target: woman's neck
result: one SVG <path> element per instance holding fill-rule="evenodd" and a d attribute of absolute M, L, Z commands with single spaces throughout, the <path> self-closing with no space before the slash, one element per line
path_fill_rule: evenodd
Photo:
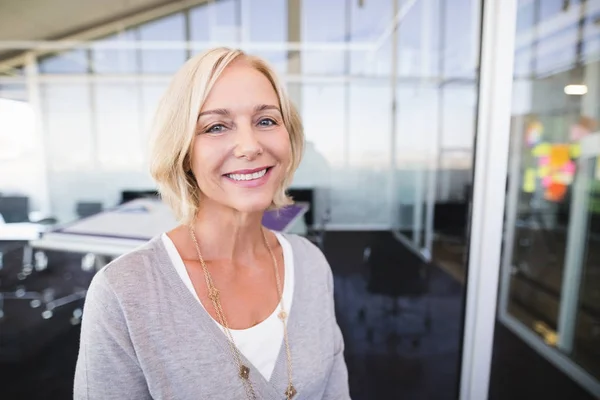
<path fill-rule="evenodd" d="M 265 246 L 262 228 L 262 220 L 263 212 L 243 213 L 221 205 L 205 203 L 199 210 L 193 226 L 203 257 L 208 260 L 229 260 L 244 263 L 256 259 L 259 254 L 265 252 Z"/>

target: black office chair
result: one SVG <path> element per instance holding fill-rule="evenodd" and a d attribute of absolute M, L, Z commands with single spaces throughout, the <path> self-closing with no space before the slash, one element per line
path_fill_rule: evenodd
<path fill-rule="evenodd" d="M 0 212 L 1 220 L 8 224 L 11 223 L 16 223 L 29 222 L 29 198 L 25 196 L 0 196 Z M 5 253 L 12 250 L 11 246 L 7 245 L 0 248 L 0 268 L 2 268 Z M 27 252 L 26 246 L 23 254 Z M 16 247 L 20 247 L 19 243 Z"/>
<path fill-rule="evenodd" d="M 54 218 L 48 218 L 38 221 L 31 221 L 29 217 L 29 198 L 25 196 L 0 196 L 0 214 L 5 223 L 9 224 L 14 223 L 23 223 L 32 222 L 46 224 L 52 224 L 57 222 Z M 44 297 L 41 293 L 33 291 L 28 291 L 23 288 L 19 288 L 14 291 L 7 291 L 0 292 L 0 320 L 3 316 L 3 303 L 5 299 L 11 299 L 32 301 L 32 304 L 42 303 Z M 33 255 L 33 251 L 31 247 L 28 243 L 24 245 L 20 242 L 16 248 L 23 247 L 23 253 L 21 270 L 16 275 L 17 281 L 24 282 L 32 273 L 34 269 Z M 0 251 L 0 266 L 2 266 L 5 254 L 14 249 L 4 246 Z M 48 260 L 36 260 L 36 267 L 45 268 L 44 264 Z"/>
<path fill-rule="evenodd" d="M 20 223 L 29 222 L 48 225 L 56 224 L 57 220 L 53 217 L 46 217 L 39 220 L 31 221 L 29 215 L 30 209 L 29 198 L 26 196 L 0 196 L 0 214 L 5 223 Z"/>
<path fill-rule="evenodd" d="M 288 188 L 288 195 L 296 202 L 300 202 L 307 203 L 311 206 L 304 216 L 305 224 L 306 222 L 307 227 L 311 227 L 314 222 L 314 189 L 310 188 Z"/>
<path fill-rule="evenodd" d="M 158 199 L 160 196 L 157 190 L 123 190 L 121 193 L 121 198 L 120 205 L 130 201 L 140 198 L 154 198 Z"/>
<path fill-rule="evenodd" d="M 288 195 L 296 202 L 301 202 L 309 204 L 309 210 L 304 215 L 304 219 L 307 230 L 306 238 L 323 250 L 324 246 L 326 227 L 330 220 L 330 209 L 326 208 L 321 215 L 317 215 L 316 211 L 315 202 L 316 192 L 320 189 L 310 188 L 290 188 L 288 191 Z"/>
<path fill-rule="evenodd" d="M 103 204 L 99 202 L 77 202 L 76 207 L 76 212 L 79 218 L 85 218 L 99 213 L 103 211 Z"/>
<path fill-rule="evenodd" d="M 10 223 L 29 222 L 29 198 L 25 196 L 0 196 L 0 213 L 4 219 L 5 223 Z"/>

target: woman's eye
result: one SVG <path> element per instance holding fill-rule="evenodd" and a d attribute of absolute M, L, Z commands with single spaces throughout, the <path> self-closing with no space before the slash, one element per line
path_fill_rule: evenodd
<path fill-rule="evenodd" d="M 214 125 L 213 125 L 206 130 L 207 133 L 219 133 L 224 131 L 225 130 L 225 126 L 221 124 L 216 124 Z"/>
<path fill-rule="evenodd" d="M 266 127 L 276 125 L 276 123 L 273 119 L 269 118 L 263 118 L 265 119 L 261 119 L 258 124 L 260 126 Z"/>

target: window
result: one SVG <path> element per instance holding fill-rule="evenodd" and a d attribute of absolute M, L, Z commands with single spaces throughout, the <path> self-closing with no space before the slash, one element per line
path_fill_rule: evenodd
<path fill-rule="evenodd" d="M 301 18 L 301 41 L 313 44 L 336 43 L 344 44 L 346 35 L 346 20 L 347 16 L 345 0 L 332 0 L 325 2 L 318 0 L 304 0 L 302 3 Z M 302 71 L 305 74 L 344 74 L 346 70 L 345 56 L 344 51 L 332 50 L 315 50 L 311 51 L 305 51 L 301 53 Z"/>
<path fill-rule="evenodd" d="M 104 170 L 137 170 L 142 168 L 143 156 L 146 149 L 145 143 L 143 143 L 140 129 L 141 119 L 139 91 L 137 84 L 111 84 L 106 83 L 94 85 L 96 151 L 99 167 Z"/>
<path fill-rule="evenodd" d="M 50 169 L 54 171 L 69 170 L 89 170 L 95 168 L 95 158 L 93 152 L 93 141 L 90 105 L 90 91 L 88 85 L 78 84 L 60 84 L 46 84 L 42 86 L 43 106 L 45 121 L 45 130 L 48 160 Z"/>
<path fill-rule="evenodd" d="M 511 140 L 503 265 L 504 269 L 499 308 L 505 320 L 531 332 L 539 341 L 542 353 L 562 356 L 560 366 L 572 371 L 574 366 L 565 360 L 569 358 L 585 372 L 576 376 L 587 375 L 586 382 L 598 382 L 600 377 L 600 281 L 598 271 L 598 254 L 600 231 L 600 173 L 600 149 L 597 145 L 600 141 L 600 94 L 599 89 L 600 71 L 599 54 L 592 13 L 598 2 L 586 2 L 588 8 L 582 25 L 577 24 L 581 2 L 573 2 L 563 11 L 563 1 L 539 1 L 540 18 L 535 27 L 542 35 L 538 42 L 533 62 L 537 67 L 537 74 L 528 80 L 515 78 L 511 127 Z M 577 37 L 584 37 L 582 58 L 577 59 Z M 561 21 L 562 29 L 549 29 L 558 25 L 548 21 Z M 519 7 L 519 14 L 527 10 Z"/>
<path fill-rule="evenodd" d="M 144 24 L 138 28 L 140 42 L 151 42 L 164 43 L 167 48 L 163 49 L 141 49 L 141 69 L 142 73 L 163 73 L 170 74 L 178 70 L 185 61 L 187 56 L 185 47 L 182 45 L 185 40 L 185 19 L 183 13 L 179 13 L 161 19 Z M 170 41 L 176 47 L 168 48 Z"/>
<path fill-rule="evenodd" d="M 95 42 L 97 45 L 92 48 L 92 72 L 100 74 L 127 73 L 132 74 L 138 71 L 138 59 L 137 61 L 138 50 L 133 46 L 123 46 L 129 44 L 135 44 L 136 40 L 136 35 L 134 30 L 126 30 L 126 31 L 101 39 Z M 119 48 L 120 44 L 124 48 Z M 114 48 L 109 47 L 114 45 Z"/>
<path fill-rule="evenodd" d="M 84 74 L 88 72 L 88 66 L 87 49 L 74 49 L 59 54 L 43 57 L 39 63 L 39 69 L 41 73 L 54 74 Z"/>

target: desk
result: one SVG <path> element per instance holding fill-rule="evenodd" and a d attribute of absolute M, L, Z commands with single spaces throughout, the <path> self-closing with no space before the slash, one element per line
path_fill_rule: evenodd
<path fill-rule="evenodd" d="M 48 225 L 27 222 L 17 223 L 5 223 L 0 219 L 0 242 L 23 242 L 38 240 L 42 234 L 49 229 Z M 23 251 L 23 266 L 31 265 L 32 259 L 32 252 L 30 246 L 24 246 Z M 8 247 L 0 246 L 0 269 L 3 269 L 3 264 L 4 253 L 11 248 L 11 244 L 9 243 Z"/>
<path fill-rule="evenodd" d="M 38 239 L 42 233 L 46 231 L 48 227 L 44 225 L 40 224 L 26 222 L 18 223 L 4 223 L 0 222 L 0 241 L 29 241 Z"/>
<path fill-rule="evenodd" d="M 143 245 L 152 238 L 172 229 L 178 224 L 167 205 L 156 199 L 140 198 L 92 216 L 84 218 L 45 233 L 38 239 L 30 241 L 30 246 L 36 249 L 43 250 L 63 251 L 90 254 L 95 256 L 96 268 L 101 267 L 108 257 L 117 257 L 138 247 Z M 308 204 L 299 203 L 278 211 L 268 211 L 263 218 L 263 226 L 275 231 L 302 234 L 306 234 L 306 227 L 303 217 L 309 208 Z M 83 259 L 87 266 L 81 265 L 86 269 L 90 269 L 91 258 Z"/>

